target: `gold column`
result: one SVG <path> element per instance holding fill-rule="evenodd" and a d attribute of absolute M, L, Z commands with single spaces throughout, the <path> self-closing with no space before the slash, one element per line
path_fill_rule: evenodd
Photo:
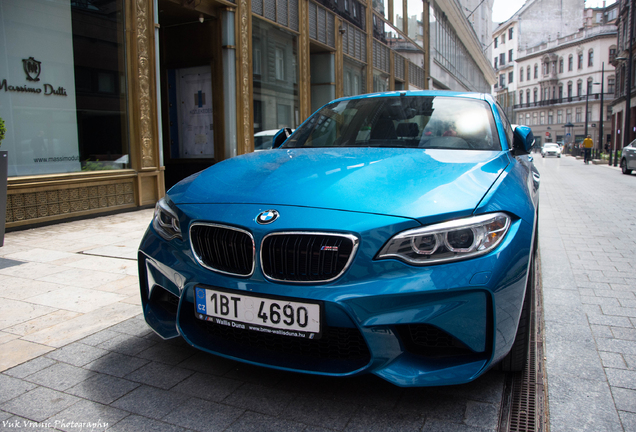
<path fill-rule="evenodd" d="M 299 62 L 300 72 L 299 87 L 300 113 L 301 121 L 303 121 L 311 115 L 311 100 L 310 96 L 311 92 L 310 65 L 310 50 L 308 12 L 308 0 L 299 0 L 299 28 L 300 32 L 299 41 Z"/>
<path fill-rule="evenodd" d="M 130 11 L 131 21 L 135 27 L 128 30 L 127 41 L 129 48 L 129 86 L 130 94 L 136 96 L 130 98 L 129 117 L 131 144 L 131 165 L 138 173 L 135 185 L 136 189 L 137 205 L 151 205 L 165 194 L 165 187 L 162 168 L 159 162 L 158 124 L 155 67 L 154 19 L 153 2 L 146 0 L 135 0 Z"/>
<path fill-rule="evenodd" d="M 152 2 L 145 0 L 136 0 L 134 5 L 135 9 L 133 15 L 136 26 L 134 30 L 135 40 L 129 45 L 134 59 L 133 65 L 137 70 L 132 74 L 136 79 L 131 80 L 130 87 L 135 97 L 131 99 L 131 113 L 137 113 L 138 117 L 133 119 L 133 123 L 138 122 L 131 131 L 131 138 L 139 143 L 140 156 L 132 160 L 133 168 L 140 170 L 156 170 L 158 166 L 158 155 L 156 101 L 156 84 L 154 74 L 154 24 Z"/>
<path fill-rule="evenodd" d="M 253 99 L 252 64 L 252 23 L 251 0 L 238 0 L 235 18 L 235 26 L 237 34 L 236 41 L 237 73 L 237 153 L 242 154 L 249 153 L 254 151 L 253 131 L 253 116 L 252 103 Z M 224 155 L 228 158 L 234 155 Z"/>
<path fill-rule="evenodd" d="M 425 89 L 429 89 L 430 73 L 430 55 L 431 51 L 430 42 L 430 15 L 430 6 L 428 1 L 424 1 L 423 12 L 424 39 L 423 43 L 424 49 L 424 78 L 425 80 L 424 85 Z"/>
<path fill-rule="evenodd" d="M 342 20 L 336 16 L 335 21 L 335 29 L 336 33 L 335 38 L 336 43 L 335 62 L 335 85 L 336 83 L 335 94 L 336 98 L 344 97 L 343 78 L 343 66 L 344 62 L 343 55 L 343 44 L 342 39 L 344 34 L 339 31 L 342 27 Z"/>
<path fill-rule="evenodd" d="M 367 90 L 366 88 L 367 93 L 373 92 L 373 48 L 373 40 L 374 42 L 373 33 L 374 30 L 373 25 L 373 5 L 371 0 L 367 0 L 367 21 L 366 19 L 367 26 L 366 32 L 367 56 Z"/>

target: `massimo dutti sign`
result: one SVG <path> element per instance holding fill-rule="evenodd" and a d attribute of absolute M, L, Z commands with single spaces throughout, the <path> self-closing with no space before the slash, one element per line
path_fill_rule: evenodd
<path fill-rule="evenodd" d="M 62 96 L 66 97 L 67 93 L 65 88 L 60 86 L 56 87 L 51 84 L 45 83 L 40 87 L 31 87 L 27 84 L 23 85 L 13 85 L 7 82 L 6 78 L 0 81 L 0 90 L 23 93 L 42 94 L 46 96 Z M 39 82 L 40 80 L 39 76 L 42 70 L 42 62 L 35 60 L 33 56 L 26 59 L 22 59 L 23 67 L 27 81 L 34 82 Z"/>

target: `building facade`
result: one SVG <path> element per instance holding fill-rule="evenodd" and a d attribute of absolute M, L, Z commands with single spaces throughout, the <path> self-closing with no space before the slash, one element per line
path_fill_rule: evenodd
<path fill-rule="evenodd" d="M 459 0 L 462 6 L 467 19 L 472 26 L 477 36 L 479 41 L 482 45 L 482 50 L 488 60 L 491 56 L 492 52 L 491 47 L 493 27 L 492 22 L 492 13 L 494 0 Z"/>
<path fill-rule="evenodd" d="M 0 0 L 0 117 L 6 121 L 7 133 L 1 147 L 10 154 L 6 221 L 9 228 L 153 205 L 174 183 L 219 161 L 254 150 L 254 133 L 288 127 L 295 128 L 316 109 L 333 98 L 377 91 L 428 88 L 432 62 L 443 66 L 440 83 L 450 76 L 463 83 L 461 89 L 480 90 L 489 87 L 492 73 L 473 32 L 469 42 L 461 42 L 470 26 L 456 3 L 401 0 Z"/>
<path fill-rule="evenodd" d="M 544 142 L 555 142 L 576 147 L 585 137 L 586 133 L 592 136 L 596 148 L 602 148 L 611 138 L 611 115 L 608 109 L 614 94 L 616 79 L 611 61 L 616 51 L 616 27 L 612 23 L 597 25 L 583 29 L 573 34 L 520 51 L 517 61 L 517 102 L 514 108 L 514 122 L 531 126 L 539 146 Z"/>
<path fill-rule="evenodd" d="M 496 98 L 508 116 L 513 119 L 513 107 L 519 103 L 517 88 L 518 67 L 516 61 L 520 51 L 546 43 L 559 38 L 563 35 L 574 33 L 582 27 L 584 2 L 579 0 L 529 0 L 510 18 L 505 22 L 499 24 L 492 33 L 492 59 L 496 74 L 496 81 L 492 89 L 492 93 Z"/>
<path fill-rule="evenodd" d="M 492 93 L 511 120 L 513 117 L 513 107 L 517 103 L 516 94 L 517 83 L 516 66 L 516 57 L 518 54 L 518 20 L 513 16 L 512 18 L 498 26 L 493 33 L 492 44 L 493 65 L 496 73 L 496 81 L 493 87 Z"/>
<path fill-rule="evenodd" d="M 636 48 L 634 29 L 634 0 L 621 0 L 617 2 L 618 9 L 617 32 L 617 50 L 612 62 L 616 69 L 616 83 L 613 101 L 611 105 L 612 118 L 611 118 L 612 150 L 619 150 L 636 138 L 636 57 L 633 52 Z"/>
<path fill-rule="evenodd" d="M 464 7 L 456 0 L 430 1 L 429 6 L 430 44 L 429 76 L 431 82 L 429 88 L 444 90 L 489 92 L 494 80 L 494 72 L 487 57 L 483 54 L 484 49 L 483 45 L 470 22 L 466 18 Z"/>

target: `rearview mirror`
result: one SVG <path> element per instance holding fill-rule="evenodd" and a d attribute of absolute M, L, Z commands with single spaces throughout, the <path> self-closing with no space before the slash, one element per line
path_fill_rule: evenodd
<path fill-rule="evenodd" d="M 292 129 L 288 127 L 287 127 L 280 129 L 274 136 L 272 143 L 272 148 L 275 149 L 280 147 L 284 142 L 292 133 Z"/>
<path fill-rule="evenodd" d="M 535 142 L 535 140 L 531 128 L 527 126 L 523 126 L 519 125 L 514 130 L 513 149 L 515 155 L 529 154 Z"/>

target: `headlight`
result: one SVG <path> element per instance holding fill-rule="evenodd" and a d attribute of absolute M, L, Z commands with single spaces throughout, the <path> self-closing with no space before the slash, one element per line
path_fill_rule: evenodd
<path fill-rule="evenodd" d="M 183 239 L 182 238 L 180 226 L 178 218 L 174 210 L 170 208 L 165 198 L 165 197 L 157 202 L 155 209 L 153 221 L 153 227 L 160 236 L 167 240 L 171 240 L 175 238 Z"/>
<path fill-rule="evenodd" d="M 390 239 L 377 255 L 377 259 L 396 258 L 413 265 L 426 265 L 469 258 L 485 254 L 497 247 L 505 236 L 510 226 L 510 217 L 503 213 L 493 213 L 433 225 L 406 231 L 399 234 Z"/>

